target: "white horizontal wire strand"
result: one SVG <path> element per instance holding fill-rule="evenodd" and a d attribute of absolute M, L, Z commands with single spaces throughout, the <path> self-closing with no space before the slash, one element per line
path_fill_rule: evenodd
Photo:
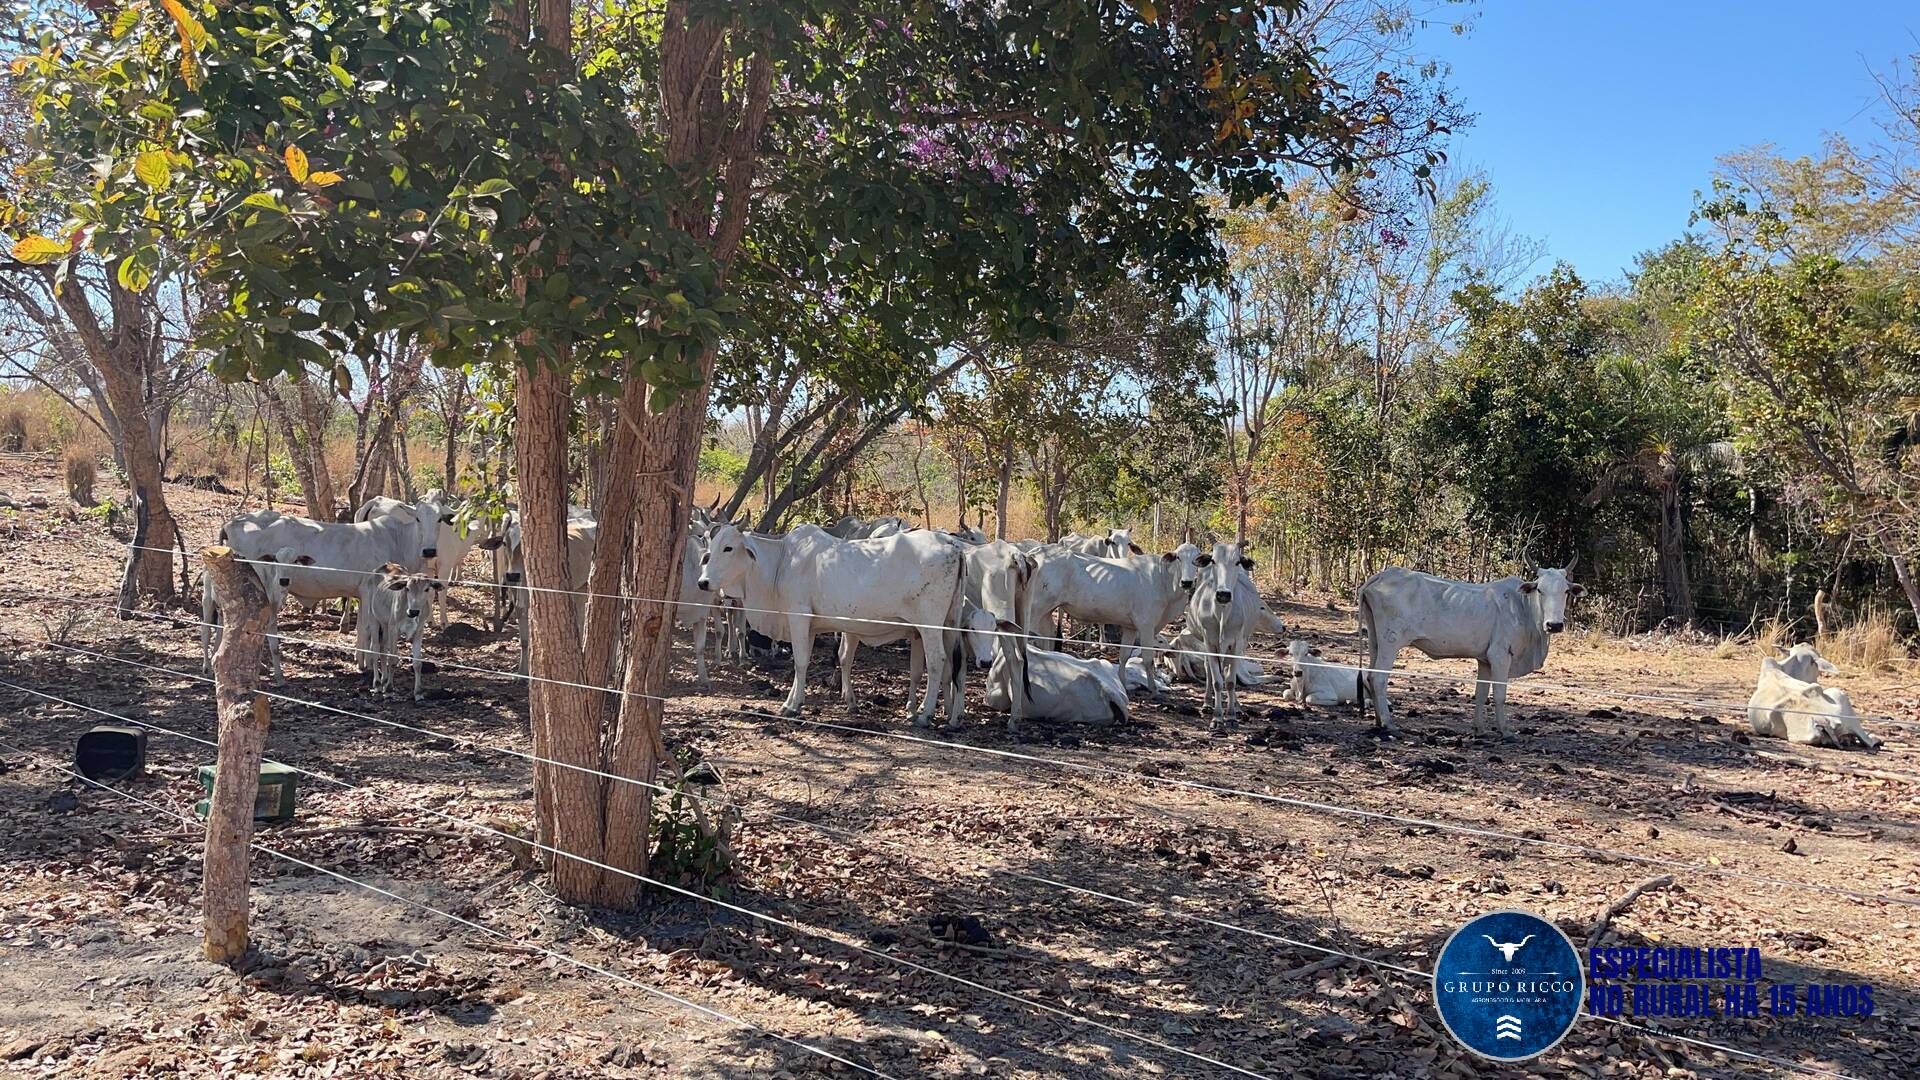
<path fill-rule="evenodd" d="M 884 1077 L 888 1075 L 850 1061 L 731 1015 L 714 1010 L 561 953 L 519 940 L 494 929 L 464 919 L 274 850 L 256 841 L 252 846 L 271 855 L 363 887 L 377 893 L 481 931 L 497 938 L 540 951 L 554 958 L 632 985 L 675 1002 L 767 1035 L 811 1053 L 818 1054 L 868 1073 Z M 1843 1073 L 1635 1024 L 1618 1018 L 1598 1016 L 1583 1008 L 1580 1015 L 1665 1040 L 1700 1047 L 1815 1075 L 1845 1077 Z M 0 684 L 48 700 L 205 745 L 218 747 L 215 742 L 169 729 L 141 720 L 110 712 L 0 679 Z M 1 741 L 0 747 L 41 761 L 90 785 L 148 806 L 192 824 L 199 824 L 193 819 L 84 776 L 76 771 L 46 761 L 38 755 Z M 1432 973 L 1386 961 L 1375 960 L 1360 955 L 1306 945 L 1313 949 L 1420 979 L 1432 979 Z M 368 790 L 319 773 L 278 762 L 270 762 L 354 790 Z M 463 819 L 449 819 L 484 832 L 507 835 Z M 1226 1064 L 1229 1069 L 1245 1073 L 1243 1069 Z M 519 837 L 511 837 L 517 842 L 528 843 Z"/>
<path fill-rule="evenodd" d="M 683 997 L 552 948 L 521 940 L 503 931 L 448 912 L 431 905 L 360 880 L 343 873 L 293 856 L 255 840 L 250 846 L 273 857 L 341 881 L 519 947 L 532 949 L 554 960 L 597 974 L 699 1013 L 766 1036 L 807 1053 L 885 1080 L 898 1080 L 891 1075 L 737 1016 Z M 58 770 L 93 787 L 152 809 L 203 831 L 206 826 L 193 817 L 96 780 L 33 752 L 0 740 L 0 748 L 40 762 L 43 766 Z"/>
<path fill-rule="evenodd" d="M 1642 701 L 1745 714 L 1749 704 L 1611 690 L 1524 678 L 1504 683 L 1508 688 L 1537 693 L 1556 692 L 1603 701 Z M 435 578 L 444 584 L 473 586 L 494 589 L 520 589 L 570 596 L 605 598 L 627 603 L 649 603 L 708 609 L 716 615 L 725 610 L 718 597 L 712 602 L 651 598 L 532 586 L 524 583 L 510 585 L 473 579 Z M 1099 641 L 1080 641 L 1084 645 L 1109 650 L 1134 649 L 1140 652 L 1287 665 L 1295 663 L 1291 656 L 1260 653 L 1236 654 L 1142 643 L 1130 645 Z M 1323 661 L 1300 663 L 1303 668 L 1351 668 L 1359 672 L 1386 675 L 1390 678 L 1436 681 L 1456 685 L 1480 685 L 1476 678 L 1402 669 L 1386 669 Z M 858 622 L 916 630 L 960 631 L 981 636 L 1004 637 L 1042 637 L 1026 631 L 975 630 L 969 627 L 929 624 L 882 618 L 859 618 Z M 1860 714 L 1858 719 L 1905 730 L 1920 730 L 1920 723 L 1877 714 Z M 777 609 L 747 607 L 735 604 L 730 607 L 743 612 L 774 615 L 811 614 Z M 369 575 L 369 571 L 305 564 L 295 569 Z M 1791 715 L 1826 716 L 1822 712 L 1781 708 L 1770 711 Z M 235 561 L 246 564 L 284 566 L 276 561 L 235 557 Z M 175 552 L 170 549 L 128 544 L 141 550 Z"/>
<path fill-rule="evenodd" d="M 514 834 L 424 806 L 415 809 L 458 826 L 537 849 L 643 883 L 847 949 L 1073 1022 L 1241 1075 L 1267 1080 L 1272 1077 L 1062 1008 L 999 989 L 968 978 L 848 940 L 836 934 L 768 914 Z M 351 790 L 363 791 L 390 803 L 393 799 L 375 790 L 289 764 L 289 769 Z M 139 722 L 2 680 L 0 684 L 133 724 Z M 146 723 L 151 729 L 208 745 L 218 744 Z"/>
<path fill-rule="evenodd" d="M 757 811 L 776 821 L 809 828 L 849 843 L 889 847 L 921 858 L 924 854 L 914 845 L 803 819 L 751 803 L 714 797 L 546 758 L 450 732 L 445 732 L 257 690 L 264 696 L 481 749 L 639 787 L 664 795 L 681 795 L 715 807 Z M 1019 879 L 1285 945 L 1414 974 L 1424 974 L 1387 961 L 1362 956 L 1269 932 L 1190 913 L 1156 902 L 1140 900 L 999 866 L 994 871 Z M 205 740 L 40 692 L 0 680 L 2 685 L 102 715 L 121 719 L 193 741 Z M 55 646 L 74 652 L 212 684 L 209 677 L 67 646 Z M 1172 900 L 1193 899 L 1174 893 Z"/>
<path fill-rule="evenodd" d="M 1432 829 L 1451 833 L 1539 846 L 1694 873 L 1818 892 L 1869 901 L 1920 907 L 1920 898 L 1896 896 L 1790 879 L 1745 873 L 1727 868 L 1433 820 L 1424 819 L 1170 777 L 1149 777 L 1112 767 L 924 737 L 884 729 L 866 728 L 740 707 L 736 714 L 781 722 L 789 722 L 865 736 L 875 736 L 1066 769 L 1277 804 L 1306 810 Z M 497 675 L 595 690 L 617 695 L 672 704 L 676 699 L 620 689 L 573 683 L 487 669 L 475 669 Z M 203 676 L 74 647 L 45 642 L 52 647 L 181 677 L 211 681 Z M 381 723 L 386 722 L 312 701 L 260 690 L 264 696 Z M 531 755 L 522 755 L 532 760 L 559 765 Z"/>

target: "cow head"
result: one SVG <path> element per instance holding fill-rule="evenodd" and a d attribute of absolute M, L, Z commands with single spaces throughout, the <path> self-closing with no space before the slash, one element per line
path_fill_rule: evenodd
<path fill-rule="evenodd" d="M 387 592 L 386 601 L 391 606 L 393 640 L 398 641 L 410 640 L 418 630 L 425 610 L 429 589 L 435 584 L 431 575 L 423 573 L 410 573 L 397 564 L 389 563 L 382 567 L 381 588 Z"/>
<path fill-rule="evenodd" d="M 997 621 L 993 615 L 969 603 L 963 603 L 962 621 L 967 647 L 976 669 L 988 668 L 992 664 L 996 643 Z"/>
<path fill-rule="evenodd" d="M 1216 601 L 1223 604 L 1231 602 L 1240 569 L 1251 570 L 1256 563 L 1245 554 L 1239 546 L 1216 541 L 1212 553 L 1204 553 L 1196 557 L 1195 564 L 1204 571 L 1195 589 L 1212 588 Z"/>
<path fill-rule="evenodd" d="M 697 584 L 702 591 L 724 591 L 733 596 L 744 596 L 743 584 L 757 557 L 741 530 L 730 524 L 720 526 L 714 530 L 707 551 L 701 561 L 701 571 Z"/>
<path fill-rule="evenodd" d="M 1104 543 L 1103 555 L 1112 558 L 1125 558 L 1131 555 L 1145 554 L 1143 550 L 1132 541 L 1130 529 L 1110 529 Z"/>
<path fill-rule="evenodd" d="M 1577 563 L 1577 557 L 1564 568 L 1541 567 L 1537 569 L 1530 580 L 1522 581 L 1521 590 L 1532 598 L 1540 620 L 1540 629 L 1549 634 L 1562 632 L 1566 623 L 1566 611 L 1569 600 L 1583 593 L 1584 587 L 1572 581 L 1571 573 Z"/>
<path fill-rule="evenodd" d="M 1829 661 L 1819 655 L 1812 644 L 1803 642 L 1795 645 L 1789 650 L 1776 645 L 1774 650 L 1780 655 L 1776 666 L 1787 676 L 1805 682 L 1819 682 L 1819 674 L 1838 675 L 1840 670 Z"/>
<path fill-rule="evenodd" d="M 1162 554 L 1162 561 L 1168 563 L 1177 563 L 1180 589 L 1190 593 L 1194 590 L 1198 574 L 1198 561 L 1202 556 L 1200 549 L 1192 543 L 1188 542 L 1180 545 L 1171 551 Z"/>
<path fill-rule="evenodd" d="M 290 574 L 292 566 L 310 566 L 314 564 L 313 556 L 300 554 L 294 547 L 282 547 L 273 552 L 263 553 L 254 568 L 256 575 L 265 588 L 269 610 L 279 611 L 284 604 L 292 582 Z"/>

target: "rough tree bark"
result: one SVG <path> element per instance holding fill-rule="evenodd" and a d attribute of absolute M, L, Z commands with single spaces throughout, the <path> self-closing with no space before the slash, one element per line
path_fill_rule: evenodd
<path fill-rule="evenodd" d="M 205 958 L 218 963 L 233 964 L 245 953 L 248 941 L 250 852 L 260 767 L 269 721 L 268 700 L 255 692 L 269 611 L 264 590 L 256 575 L 236 560 L 230 547 L 209 547 L 200 553 L 222 615 L 224 630 L 220 646 L 212 657 L 218 725 L 217 769 L 209 810 L 203 857 L 203 929 Z"/>
<path fill-rule="evenodd" d="M 171 570 L 171 549 L 178 544 L 178 531 L 163 490 L 163 467 L 155 438 L 156 424 L 147 403 L 147 361 L 151 345 L 151 322 L 139 296 L 111 280 L 106 283 L 107 300 L 113 317 L 111 329 L 102 326 L 85 289 L 75 286 L 59 289 L 55 294 L 100 378 L 109 408 L 118 420 L 119 435 L 114 446 L 116 460 L 129 479 L 136 514 L 146 526 L 129 553 L 127 576 L 133 591 L 169 601 L 176 595 Z M 122 617 L 127 617 L 128 600 L 122 599 Z"/>

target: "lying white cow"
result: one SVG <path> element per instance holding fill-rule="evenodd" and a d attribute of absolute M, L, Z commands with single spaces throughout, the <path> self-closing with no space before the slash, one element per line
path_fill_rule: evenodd
<path fill-rule="evenodd" d="M 1130 556 L 1120 559 L 1081 555 L 1055 546 L 1035 552 L 1036 566 L 1028 586 L 1022 625 L 1033 628 L 1046 627 L 1057 609 L 1082 622 L 1115 625 L 1120 628 L 1121 648 L 1116 664 L 1123 670 L 1140 646 L 1158 647 L 1160 629 L 1180 614 L 1193 578 L 1195 556 L 1176 551 L 1157 556 Z M 1162 689 L 1149 664 L 1148 671 L 1152 692 L 1159 693 Z"/>
<path fill-rule="evenodd" d="M 1795 744 L 1843 748 L 1856 741 L 1868 751 L 1877 751 L 1883 743 L 1865 731 L 1846 691 L 1823 686 L 1815 681 L 1795 676 L 1788 665 L 1795 659 L 1808 660 L 1801 667 L 1816 671 L 1831 669 L 1832 665 L 1817 656 L 1811 646 L 1798 645 L 1786 662 L 1763 657 L 1754 694 L 1750 697 L 1748 717 L 1753 731 L 1761 736 L 1785 739 Z"/>
<path fill-rule="evenodd" d="M 814 637 L 819 632 L 842 632 L 844 662 L 859 643 L 885 643 L 911 634 L 926 667 L 929 682 L 913 723 L 928 727 L 942 691 L 947 694 L 948 724 L 957 723 L 963 702 L 950 686 L 949 627 L 958 627 L 966 588 L 963 547 L 927 530 L 856 542 L 839 540 L 818 527 L 804 526 L 781 538 L 745 533 L 728 524 L 714 530 L 698 588 L 740 597 L 750 626 L 772 639 L 792 643 L 795 675 L 782 712 L 796 716 L 803 702 Z M 843 693 L 851 693 L 843 661 Z"/>
<path fill-rule="evenodd" d="M 994 621 L 989 614 L 973 609 L 970 625 L 979 630 L 993 630 L 994 658 L 986 679 L 985 704 L 991 709 L 1008 712 L 1008 731 L 1018 733 L 1021 720 L 1028 717 L 1074 723 L 1124 723 L 1129 717 L 1129 700 L 1117 665 L 1097 658 L 1084 658 L 1038 647 L 1019 626 L 1007 620 Z"/>
<path fill-rule="evenodd" d="M 1362 699 L 1362 672 L 1357 666 L 1332 663 L 1325 660 L 1320 649 L 1300 640 L 1292 640 L 1286 648 L 1291 661 L 1291 676 L 1285 698 L 1303 704 L 1330 706 L 1360 703 Z"/>
<path fill-rule="evenodd" d="M 1819 654 L 1813 644 L 1803 642 L 1795 645 L 1790 650 L 1775 646 L 1775 650 L 1780 654 L 1776 664 L 1778 668 L 1791 678 L 1806 682 L 1818 682 L 1821 674 L 1836 675 L 1840 673 L 1838 668 Z"/>
<path fill-rule="evenodd" d="M 1238 571 L 1251 569 L 1254 563 L 1239 546 L 1216 542 L 1211 553 L 1200 555 L 1195 561 L 1202 571 L 1194 585 L 1188 607 L 1188 624 L 1198 631 L 1201 641 L 1209 707 L 1216 730 L 1223 730 L 1238 720 L 1237 648 L 1249 638 L 1252 612 L 1259 598 L 1249 579 Z"/>
<path fill-rule="evenodd" d="M 1531 580 L 1513 576 L 1482 584 L 1464 582 L 1397 567 L 1380 571 L 1365 582 L 1358 592 L 1358 619 L 1370 645 L 1367 691 L 1372 697 L 1379 727 L 1389 733 L 1393 728 L 1386 690 L 1388 674 L 1402 649 L 1411 646 L 1434 658 L 1472 658 L 1478 661 L 1472 730 L 1478 735 L 1483 729 L 1485 707 L 1490 692 L 1496 725 L 1501 735 L 1510 735 L 1505 700 L 1507 680 L 1535 672 L 1545 664 L 1552 635 L 1565 629 L 1567 601 L 1585 590 L 1569 578 L 1574 562 L 1563 568 L 1539 568 Z"/>
<path fill-rule="evenodd" d="M 421 637 L 426 621 L 426 606 L 433 591 L 442 587 L 432 574 L 411 572 L 396 564 L 386 564 L 378 574 L 368 577 L 361 591 L 361 623 L 365 630 L 367 662 L 372 674 L 372 691 L 375 695 L 390 694 L 402 644 L 409 646 L 413 673 L 413 701 L 424 701 L 421 688 L 422 672 Z"/>

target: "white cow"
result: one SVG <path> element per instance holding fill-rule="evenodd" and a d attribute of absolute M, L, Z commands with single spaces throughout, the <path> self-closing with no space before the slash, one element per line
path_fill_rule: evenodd
<path fill-rule="evenodd" d="M 389 513 L 434 508 L 436 533 L 429 568 L 442 588 L 430 590 L 427 598 L 434 609 L 435 623 L 444 631 L 449 619 L 446 587 L 459 580 L 463 563 L 480 538 L 473 524 L 462 525 L 458 521 L 458 511 L 452 499 L 438 488 L 427 491 L 415 505 L 380 495 L 368 500 L 356 512 L 354 521 L 366 521 Z"/>
<path fill-rule="evenodd" d="M 389 562 L 400 565 L 410 573 L 423 571 L 434 556 L 437 515 L 431 507 L 415 506 L 412 510 L 391 512 L 373 520 L 347 523 L 323 522 L 265 511 L 239 515 L 225 523 L 218 540 L 234 549 L 239 558 L 257 560 L 266 554 L 291 548 L 307 558 L 298 560 L 298 569 L 286 571 L 288 597 L 309 601 L 359 598 L 362 584 Z M 275 670 L 279 671 L 277 613 L 273 613 L 268 644 Z M 209 593 L 203 596 L 203 621 L 216 621 Z M 356 645 L 365 649 L 364 626 Z"/>
<path fill-rule="evenodd" d="M 870 540 L 843 541 L 814 526 L 802 526 L 782 538 L 743 533 L 733 526 L 721 526 L 712 537 L 699 588 L 740 597 L 750 625 L 766 636 L 793 644 L 794 681 L 781 710 L 796 716 L 803 702 L 814 636 L 819 632 L 843 633 L 843 693 L 851 694 L 845 667 L 859 643 L 885 643 L 911 634 L 927 667 L 928 683 L 913 723 L 928 726 L 942 690 L 947 690 L 948 724 L 957 723 L 963 701 L 950 686 L 949 627 L 958 627 L 965 590 L 964 548 L 927 530 Z"/>
<path fill-rule="evenodd" d="M 372 692 L 377 695 L 391 692 L 394 672 L 398 665 L 401 645 L 408 645 L 413 671 L 413 701 L 424 701 L 421 688 L 422 674 L 421 637 L 426 621 L 426 606 L 433 591 L 442 587 L 431 573 L 411 573 L 397 564 L 389 563 L 378 574 L 367 577 L 361 591 L 361 622 L 365 631 L 366 661 L 372 673 Z"/>
<path fill-rule="evenodd" d="M 1489 694 L 1497 729 L 1503 737 L 1511 734 L 1505 703 L 1507 681 L 1540 670 L 1547 658 L 1551 636 L 1564 630 L 1568 600 L 1585 590 L 1570 579 L 1573 563 L 1564 568 L 1540 567 L 1530 580 L 1512 576 L 1483 584 L 1458 581 L 1398 567 L 1384 569 L 1367 580 L 1358 591 L 1358 619 L 1370 645 L 1367 686 L 1381 730 L 1393 731 L 1387 688 L 1388 673 L 1402 649 L 1411 646 L 1434 658 L 1474 658 L 1478 663 L 1474 702 L 1473 731 L 1481 734 Z"/>
<path fill-rule="evenodd" d="M 1770 657 L 1762 659 L 1756 689 L 1749 702 L 1749 722 L 1756 735 L 1785 739 L 1796 744 L 1842 748 L 1855 741 L 1869 751 L 1877 751 L 1884 742 L 1866 733 L 1846 691 L 1794 676 L 1786 663 Z M 1810 646 L 1801 645 L 1793 651 L 1797 654 L 1803 648 L 1818 661 Z"/>
<path fill-rule="evenodd" d="M 524 675 L 529 671 L 530 621 L 528 617 L 528 592 L 525 583 L 525 555 L 519 521 L 510 524 L 497 545 L 510 550 L 503 582 L 508 596 L 508 616 L 519 620 L 520 653 L 519 672 Z M 566 528 L 567 588 L 575 594 L 569 597 L 576 622 L 584 623 L 586 603 L 584 592 L 589 583 L 593 554 L 597 541 L 597 521 L 570 517 Z"/>
<path fill-rule="evenodd" d="M 1216 730 L 1224 730 L 1238 719 L 1237 647 L 1248 638 L 1253 609 L 1257 606 L 1258 592 L 1252 588 L 1251 579 L 1238 571 L 1251 569 L 1254 563 L 1239 546 L 1216 541 L 1212 552 L 1200 555 L 1195 562 L 1203 571 L 1193 587 L 1188 607 L 1188 624 L 1197 630 L 1201 640 L 1209 706 Z"/>
<path fill-rule="evenodd" d="M 1358 666 L 1333 663 L 1324 660 L 1321 649 L 1299 639 L 1288 643 L 1287 651 L 1291 660 L 1291 676 L 1285 698 L 1299 703 L 1320 706 L 1356 704 L 1363 700 L 1362 671 Z"/>
<path fill-rule="evenodd" d="M 699 580 L 707 549 L 708 538 L 705 528 L 697 521 L 691 526 L 684 548 L 678 592 L 679 603 L 675 607 L 675 622 L 691 629 L 697 678 L 704 687 L 709 684 L 706 649 L 710 624 L 720 610 L 712 604 L 713 596 L 699 589 Z"/>
<path fill-rule="evenodd" d="M 1023 625 L 1032 629 L 1046 626 L 1057 609 L 1084 622 L 1116 625 L 1120 628 L 1121 648 L 1117 664 L 1123 669 L 1141 645 L 1157 647 L 1159 630 L 1180 614 L 1193 578 L 1195 557 L 1177 551 L 1155 556 L 1130 556 L 1120 559 L 1081 555 L 1058 547 L 1036 551 L 1036 567 L 1028 584 Z M 1163 690 L 1148 667 L 1154 694 Z"/>
<path fill-rule="evenodd" d="M 1779 655 L 1776 666 L 1791 678 L 1806 682 L 1818 682 L 1820 674 L 1835 675 L 1840 673 L 1838 668 L 1819 654 L 1813 644 L 1803 642 L 1794 646 L 1789 650 L 1774 646 Z"/>
<path fill-rule="evenodd" d="M 998 631 L 992 638 L 994 657 L 986 679 L 985 703 L 991 709 L 1008 711 L 1008 731 L 1018 733 L 1021 720 L 1027 716 L 1076 723 L 1124 723 L 1128 718 L 1129 700 L 1117 665 L 1097 658 L 1083 658 L 1037 647 L 1017 624 L 1004 620 L 995 621 L 987 612 L 970 609 L 970 629 Z"/>
<path fill-rule="evenodd" d="M 1061 538 L 1058 544 L 1079 554 L 1102 557 L 1115 558 L 1144 554 L 1144 550 L 1132 541 L 1130 529 L 1110 529 L 1105 536 L 1082 535 L 1076 532 Z"/>
<path fill-rule="evenodd" d="M 992 624 L 999 621 L 1018 622 L 1023 616 L 1023 602 L 1027 584 L 1036 569 L 1036 559 L 1010 542 L 994 540 L 965 549 L 966 571 L 966 600 L 989 618 L 985 631 L 971 626 L 966 633 L 970 652 L 975 666 L 986 666 L 992 663 L 994 655 Z"/>
<path fill-rule="evenodd" d="M 240 564 L 255 575 L 262 584 L 271 620 L 284 607 L 291 582 L 289 566 L 312 565 L 313 557 L 299 554 L 294 548 L 286 547 L 274 552 L 264 552 L 253 561 Z M 202 574 L 202 618 L 200 626 L 200 638 L 203 650 L 203 673 L 211 673 L 211 653 L 218 645 L 221 636 L 220 617 L 211 579 Z M 270 635 L 268 657 L 272 677 L 276 683 L 285 683 L 277 647 L 278 635 Z"/>

